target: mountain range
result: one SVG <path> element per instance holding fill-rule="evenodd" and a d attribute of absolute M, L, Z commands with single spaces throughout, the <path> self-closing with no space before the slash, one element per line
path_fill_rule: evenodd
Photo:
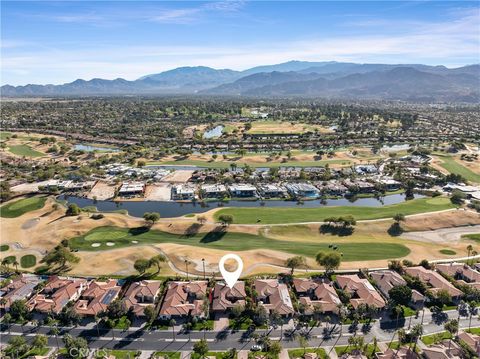
<path fill-rule="evenodd" d="M 203 66 L 191 67 L 181 67 L 155 74 L 146 75 L 132 82 L 121 78 L 110 80 L 95 78 L 89 81 L 80 79 L 61 85 L 35 85 L 15 86 L 5 85 L 1 87 L 1 95 L 7 97 L 50 96 L 87 96 L 193 94 L 209 96 L 295 97 L 346 99 L 397 100 L 434 102 L 471 102 L 476 103 L 480 101 L 480 65 L 476 64 L 457 68 L 448 68 L 444 66 L 431 66 L 419 64 L 363 64 L 339 62 L 322 62 L 290 61 L 285 63 L 256 67 L 241 71 L 226 69 L 215 69 Z"/>

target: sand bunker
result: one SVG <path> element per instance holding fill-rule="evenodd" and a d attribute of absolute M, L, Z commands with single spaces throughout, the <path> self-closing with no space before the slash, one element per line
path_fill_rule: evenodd
<path fill-rule="evenodd" d="M 138 241 L 134 240 L 130 242 L 134 243 L 132 244 L 138 244 Z"/>
<path fill-rule="evenodd" d="M 36 226 L 40 220 L 40 218 L 35 218 L 28 220 L 22 224 L 21 229 L 30 229 Z"/>
<path fill-rule="evenodd" d="M 109 246 L 113 246 L 116 244 L 113 242 L 106 242 L 106 245 Z"/>
<path fill-rule="evenodd" d="M 101 243 L 92 243 L 91 246 L 94 247 L 100 247 L 101 245 Z"/>

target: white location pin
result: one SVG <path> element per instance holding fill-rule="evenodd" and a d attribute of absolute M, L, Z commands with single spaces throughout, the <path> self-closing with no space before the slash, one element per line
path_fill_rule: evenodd
<path fill-rule="evenodd" d="M 240 276 L 242 272 L 243 268 L 243 262 L 241 258 L 237 255 L 232 253 L 224 256 L 220 259 L 219 265 L 219 269 L 227 285 L 232 289 L 235 284 Z M 228 259 L 232 259 L 236 261 L 237 263 L 237 268 L 235 271 L 231 272 L 226 270 L 225 267 L 225 263 Z"/>

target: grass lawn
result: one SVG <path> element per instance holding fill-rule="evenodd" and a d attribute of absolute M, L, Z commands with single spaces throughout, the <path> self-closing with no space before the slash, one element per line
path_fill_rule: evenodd
<path fill-rule="evenodd" d="M 44 207 L 46 201 L 46 197 L 30 197 L 11 202 L 10 202 L 0 207 L 0 217 L 7 218 L 15 218 L 20 216 L 28 212 L 40 209 Z"/>
<path fill-rule="evenodd" d="M 346 160 L 330 160 L 308 161 L 298 161 L 276 162 L 251 162 L 246 159 L 233 162 L 220 160 L 216 161 L 190 160 L 185 159 L 187 160 L 167 161 L 152 161 L 147 163 L 147 165 L 168 165 L 191 166 L 222 169 L 223 168 L 230 168 L 231 163 L 235 163 L 239 169 L 240 168 L 247 164 L 251 167 L 257 168 L 258 167 L 265 167 L 269 168 L 274 167 L 322 167 L 327 164 L 332 165 L 338 164 L 346 166 L 350 165 L 352 161 Z"/>
<path fill-rule="evenodd" d="M 319 358 L 324 359 L 328 358 L 327 354 L 323 348 L 317 348 L 319 349 L 313 348 L 306 348 L 305 352 L 308 353 L 316 353 L 318 357 Z M 303 357 L 304 353 L 304 349 L 291 349 L 293 350 L 288 350 L 288 354 L 290 359 L 299 358 Z"/>
<path fill-rule="evenodd" d="M 469 181 L 480 183 L 480 175 L 472 171 L 457 161 L 451 156 L 439 156 L 442 162 L 440 165 L 449 172 L 460 175 Z"/>
<path fill-rule="evenodd" d="M 455 255 L 456 253 L 455 251 L 448 249 L 441 249 L 439 252 L 446 255 Z"/>
<path fill-rule="evenodd" d="M 445 331 L 440 333 L 424 336 L 421 339 L 424 344 L 429 345 L 433 344 L 445 339 L 450 339 L 453 337 L 452 336 L 449 332 Z"/>
<path fill-rule="evenodd" d="M 161 356 L 170 359 L 180 359 L 180 352 L 155 352 L 154 356 L 156 357 L 160 357 Z"/>
<path fill-rule="evenodd" d="M 19 359 L 32 357 L 39 356 L 44 356 L 49 352 L 50 348 L 46 347 L 44 348 L 35 348 L 30 350 L 25 354 L 23 356 L 19 357 Z"/>
<path fill-rule="evenodd" d="M 470 240 L 474 240 L 475 241 L 480 242 L 480 233 L 476 233 L 478 234 L 470 234 L 462 235 L 462 239 Z"/>
<path fill-rule="evenodd" d="M 198 331 L 206 329 L 207 330 L 213 330 L 214 326 L 214 321 L 212 320 L 199 320 L 198 322 L 193 325 L 192 330 Z"/>
<path fill-rule="evenodd" d="M 45 155 L 44 153 L 37 151 L 33 149 L 27 145 L 13 145 L 8 148 L 8 149 L 11 153 L 19 156 L 32 157 L 40 157 Z"/>
<path fill-rule="evenodd" d="M 472 328 L 468 330 L 465 330 L 468 332 L 473 334 L 480 335 L 480 327 L 476 327 L 478 328 Z"/>
<path fill-rule="evenodd" d="M 129 229 L 114 227 L 98 227 L 81 236 L 70 239 L 70 248 L 85 251 L 94 251 L 153 243 L 174 243 L 222 250 L 239 251 L 258 249 L 270 249 L 295 254 L 312 257 L 319 251 L 330 251 L 329 243 L 306 242 L 277 240 L 258 235 L 232 232 L 218 232 L 198 233 L 191 235 L 181 235 L 149 229 L 144 227 Z M 410 250 L 402 244 L 392 243 L 385 243 L 379 244 L 353 241 L 350 243 L 344 243 L 338 244 L 338 251 L 343 253 L 342 261 L 370 260 L 387 259 L 403 257 L 409 254 Z M 115 242 L 114 246 L 107 246 L 105 242 Z M 92 243 L 99 243 L 100 247 L 92 247 Z M 138 244 L 131 243 L 138 240 Z"/>
<path fill-rule="evenodd" d="M 3 244 L 5 245 L 1 245 L 0 248 L 0 252 L 8 251 L 10 247 L 8 246 L 10 245 Z"/>
<path fill-rule="evenodd" d="M 99 349 L 96 354 L 96 358 L 100 359 L 101 358 L 105 358 L 109 356 L 109 355 L 113 355 L 116 359 L 132 359 L 136 357 L 137 357 L 137 351 L 121 350 L 117 350 Z"/>
<path fill-rule="evenodd" d="M 226 352 L 214 352 L 210 351 L 204 356 L 207 357 L 214 357 L 217 359 L 222 359 L 225 353 Z M 191 355 L 191 359 L 201 359 L 201 357 L 199 354 L 192 352 Z"/>
<path fill-rule="evenodd" d="M 235 330 L 246 330 L 250 328 L 251 326 L 255 326 L 258 329 L 267 329 L 267 325 L 264 325 L 258 326 L 254 324 L 252 319 L 248 318 L 244 318 L 244 319 L 241 318 L 237 320 L 233 319 L 229 319 L 229 328 Z"/>
<path fill-rule="evenodd" d="M 413 309 L 407 306 L 402 306 L 403 313 L 404 317 L 416 316 L 416 311 Z"/>
<path fill-rule="evenodd" d="M 36 264 L 36 257 L 33 255 L 25 255 L 20 258 L 20 264 L 22 268 L 27 268 L 34 267 Z"/>
<path fill-rule="evenodd" d="M 0 140 L 5 140 L 9 139 L 12 135 L 12 134 L 13 133 L 9 132 L 0 131 Z"/>
<path fill-rule="evenodd" d="M 355 350 L 353 346 L 337 346 L 336 345 L 335 350 L 338 356 L 342 356 L 342 355 L 350 353 Z M 380 351 L 377 345 L 376 349 L 373 344 L 368 344 L 366 350 L 363 351 L 363 355 L 364 354 L 368 357 L 372 357 L 374 353 Z"/>
<path fill-rule="evenodd" d="M 219 216 L 224 214 L 233 215 L 234 223 L 243 224 L 277 224 L 307 222 L 322 222 L 326 217 L 352 215 L 357 220 L 364 220 L 386 218 L 390 218 L 399 213 L 406 215 L 428 212 L 432 212 L 455 208 L 448 198 L 442 197 L 436 197 L 434 198 L 424 198 L 407 201 L 401 203 L 379 207 L 347 206 L 338 206 L 311 208 L 298 208 L 260 207 L 250 208 L 246 207 L 240 208 L 227 208 L 219 210 L 215 214 L 215 219 L 218 220 Z"/>

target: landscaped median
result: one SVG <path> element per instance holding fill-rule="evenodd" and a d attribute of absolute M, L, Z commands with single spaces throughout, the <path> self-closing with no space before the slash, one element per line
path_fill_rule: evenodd
<path fill-rule="evenodd" d="M 83 251 L 97 251 L 148 244 L 171 243 L 229 251 L 242 251 L 258 249 L 266 249 L 273 250 L 311 257 L 320 251 L 327 251 L 331 250 L 329 242 L 295 241 L 277 240 L 260 235 L 225 231 L 221 232 L 211 232 L 197 233 L 190 235 L 182 235 L 150 229 L 146 227 L 133 228 L 107 227 L 98 227 L 81 236 L 70 239 L 71 249 Z M 342 255 L 342 261 L 378 260 L 404 257 L 411 253 L 409 249 L 401 243 L 385 243 L 379 244 L 371 242 L 356 241 L 339 243 L 337 249 Z"/>
<path fill-rule="evenodd" d="M 439 211 L 448 209 L 452 209 L 456 207 L 447 197 L 436 197 L 434 198 L 424 198 L 407 201 L 397 204 L 379 207 L 355 206 L 329 206 L 314 208 L 292 208 L 270 207 L 260 207 L 250 208 L 246 207 L 236 208 L 225 208 L 215 212 L 215 219 L 218 220 L 221 215 L 229 215 L 233 216 L 233 223 L 238 224 L 278 224 L 291 223 L 314 222 L 322 222 L 326 218 L 352 215 L 357 220 L 369 220 L 387 218 L 392 218 L 395 214 L 400 213 L 407 215 Z"/>

